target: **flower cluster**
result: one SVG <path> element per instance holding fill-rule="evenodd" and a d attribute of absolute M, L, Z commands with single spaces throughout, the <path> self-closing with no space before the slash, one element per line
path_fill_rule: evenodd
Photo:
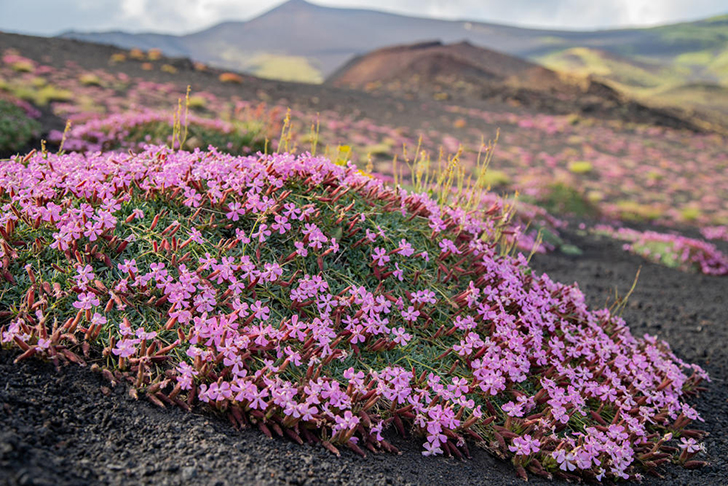
<path fill-rule="evenodd" d="M 652 231 L 643 232 L 623 227 L 616 229 L 607 225 L 596 225 L 592 231 L 628 242 L 622 247 L 627 251 L 641 256 L 647 259 L 667 266 L 685 271 L 695 271 L 710 275 L 728 275 L 728 257 L 717 249 L 714 245 L 700 240 L 679 235 Z M 711 237 L 714 233 L 707 232 Z"/>
<path fill-rule="evenodd" d="M 65 150 L 85 152 L 85 151 L 138 150 L 147 145 L 174 144 L 177 149 L 182 142 L 187 148 L 215 146 L 227 152 L 237 154 L 248 154 L 264 149 L 266 134 L 262 125 L 251 123 L 243 125 L 226 122 L 221 120 L 204 118 L 192 114 L 182 115 L 182 120 L 176 120 L 173 115 L 149 111 L 147 112 L 131 112 L 95 117 L 73 127 L 65 134 L 58 131 L 52 131 L 49 136 L 50 141 L 57 144 L 62 142 Z M 185 131 L 187 136 L 184 140 L 174 139 L 175 123 L 180 123 L 178 130 Z"/>
<path fill-rule="evenodd" d="M 17 151 L 25 148 L 29 142 L 40 136 L 41 126 L 39 122 L 34 119 L 38 114 L 37 110 L 25 102 L 9 96 L 4 96 L 0 91 L 0 154 Z"/>
<path fill-rule="evenodd" d="M 724 226 L 712 226 L 701 228 L 701 233 L 706 239 L 711 240 L 717 240 L 728 241 L 728 226 L 722 225 Z"/>
<path fill-rule="evenodd" d="M 504 233 L 502 213 L 492 206 L 469 211 L 436 203 L 427 195 L 390 188 L 348 166 L 339 166 L 322 157 L 288 154 L 235 157 L 214 150 L 186 152 L 151 146 L 140 154 L 32 154 L 0 165 L 0 275 L 4 280 L 0 334 L 1 343 L 21 348 L 20 360 L 36 354 L 60 361 L 92 361 L 94 346 L 116 370 L 103 372 L 112 382 L 123 380 L 154 403 L 192 407 L 196 402 L 228 416 L 235 426 L 257 425 L 264 433 L 284 435 L 298 442 L 320 443 L 332 451 L 343 445 L 359 452 L 396 449 L 381 435 L 386 427 L 424 437 L 424 454 L 468 455 L 468 439 L 484 442 L 497 454 L 512 457 L 517 469 L 545 476 L 630 477 L 671 459 L 665 432 L 699 440 L 703 432 L 685 428 L 700 416 L 685 400 L 707 376 L 699 367 L 680 361 L 667 345 L 649 336 L 634 338 L 623 320 L 606 310 L 590 311 L 580 290 L 531 273 L 525 258 L 501 253 L 497 236 Z"/>
<path fill-rule="evenodd" d="M 12 50 L 6 50 L 1 59 L 3 64 L 10 66 L 15 72 L 33 72 L 36 68 L 37 64 L 36 62 L 21 55 L 16 51 Z"/>

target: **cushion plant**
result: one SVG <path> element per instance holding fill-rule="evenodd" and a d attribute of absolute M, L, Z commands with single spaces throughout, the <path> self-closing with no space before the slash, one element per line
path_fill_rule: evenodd
<path fill-rule="evenodd" d="M 359 453 L 396 449 L 381 435 L 386 427 L 423 438 L 423 454 L 468 455 L 469 442 L 482 444 L 497 455 L 511 459 L 519 474 L 630 478 L 672 460 L 692 466 L 702 432 L 686 428 L 699 415 L 685 400 L 707 376 L 698 366 L 684 363 L 662 342 L 650 336 L 635 339 L 622 319 L 608 310 L 589 310 L 579 289 L 532 273 L 524 257 L 502 254 L 497 243 L 506 232 L 498 202 L 471 211 L 398 188 L 390 188 L 348 166 L 338 166 L 319 156 L 282 154 L 236 157 L 213 150 L 188 152 L 150 146 L 140 154 L 31 154 L 0 165 L 2 312 L 0 333 L 3 344 L 21 348 L 20 360 L 37 354 L 57 362 L 93 363 L 113 382 L 127 381 L 132 392 L 161 405 L 172 403 L 187 409 L 197 403 L 227 415 L 236 426 L 255 425 L 265 432 L 322 445 L 335 452 L 344 445 Z M 681 437 L 683 452 L 672 446 Z"/>
<path fill-rule="evenodd" d="M 0 97 L 0 153 L 5 152 L 15 152 L 25 148 L 29 143 L 40 135 L 41 126 L 39 122 L 29 115 L 36 114 L 36 110 L 23 102 L 18 100 L 7 99 Z"/>
<path fill-rule="evenodd" d="M 228 122 L 218 119 L 210 119 L 183 112 L 180 119 L 175 115 L 152 111 L 140 112 L 131 112 L 97 116 L 73 125 L 66 134 L 56 130 L 50 133 L 51 142 L 62 145 L 65 151 L 113 151 L 138 150 L 149 144 L 169 144 L 177 148 L 181 145 L 186 148 L 205 147 L 211 145 L 233 154 L 245 154 L 254 153 L 265 148 L 268 128 L 263 121 L 255 120 Z M 183 124 L 185 138 L 176 138 L 181 134 L 173 129 Z"/>

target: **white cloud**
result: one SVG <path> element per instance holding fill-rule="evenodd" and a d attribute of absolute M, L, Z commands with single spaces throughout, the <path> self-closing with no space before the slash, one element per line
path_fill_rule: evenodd
<path fill-rule="evenodd" d="M 460 0 L 312 0 L 318 4 L 330 6 L 367 7 L 408 14 L 453 19 L 478 20 L 488 22 L 555 28 L 578 29 L 609 28 L 624 26 L 645 26 L 692 20 L 719 14 L 728 13 L 728 5 L 725 0 L 692 0 L 688 2 L 680 0 Z"/>
<path fill-rule="evenodd" d="M 578 0 L 311 0 L 318 5 L 369 8 L 406 14 L 450 19 L 477 20 L 489 22 L 552 28 L 583 29 L 649 25 L 695 19 L 728 12 L 727 0 Z M 24 0 L 0 0 L 0 30 L 50 35 L 70 29 L 86 31 L 111 30 L 124 30 L 132 32 L 149 31 L 183 34 L 203 29 L 222 21 L 250 19 L 284 2 L 284 0 Z"/>
<path fill-rule="evenodd" d="M 263 13 L 285 0 L 271 1 L 245 0 L 119 0 L 123 13 L 123 18 L 118 21 L 124 25 L 124 29 L 137 32 L 142 31 L 151 31 L 169 33 L 186 33 L 202 29 L 223 21 L 232 20 L 247 20 Z"/>

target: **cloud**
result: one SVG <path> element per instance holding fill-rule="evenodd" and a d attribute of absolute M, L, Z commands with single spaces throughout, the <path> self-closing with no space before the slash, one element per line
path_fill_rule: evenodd
<path fill-rule="evenodd" d="M 146 31 L 150 30 L 177 33 L 185 33 L 201 29 L 226 20 L 246 20 L 263 13 L 277 4 L 273 1 L 242 0 L 119 0 L 124 12 L 125 22 L 137 31 Z"/>
<path fill-rule="evenodd" d="M 478 0 L 313 0 L 318 4 L 331 6 L 366 7 L 413 15 L 420 15 L 442 18 L 479 21 L 541 27 L 576 29 L 610 28 L 629 26 L 644 26 L 678 22 L 685 20 L 693 20 L 720 14 L 728 13 L 728 6 L 725 0 L 692 0 L 688 2 L 679 0 Z"/>
<path fill-rule="evenodd" d="M 63 0 L 0 0 L 0 30 L 43 35 L 54 35 L 67 30 L 89 31 L 120 30 L 132 32 L 156 32 L 176 34 L 182 34 L 200 30 L 226 20 L 246 20 L 262 14 L 285 0 Z"/>
<path fill-rule="evenodd" d="M 489 22 L 563 29 L 586 29 L 649 25 L 690 20 L 728 12 L 725 0 L 590 0 L 328 0 L 311 0 L 319 5 L 377 9 L 404 14 L 451 19 L 474 20 Z M 10 0 L 0 0 L 0 30 L 45 35 L 52 35 L 71 29 L 84 31 L 119 30 L 134 32 L 149 31 L 180 34 L 197 31 L 226 20 L 248 20 L 280 4 L 285 0 Z"/>

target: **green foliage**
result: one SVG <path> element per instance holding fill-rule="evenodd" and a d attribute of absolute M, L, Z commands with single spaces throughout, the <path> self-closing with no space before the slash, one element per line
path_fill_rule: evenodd
<path fill-rule="evenodd" d="M 563 182 L 557 182 L 547 186 L 539 195 L 533 198 L 524 197 L 524 199 L 533 199 L 534 202 L 548 211 L 557 214 L 571 214 L 577 216 L 588 216 L 592 217 L 598 215 L 598 209 L 587 199 L 583 193 Z"/>
<path fill-rule="evenodd" d="M 723 120 L 724 127 L 728 125 L 728 87 L 711 84 L 696 83 L 680 86 L 656 93 L 652 96 L 646 97 L 646 100 L 651 104 L 659 106 L 664 105 L 675 105 L 709 114 L 709 117 L 717 121 Z M 726 75 L 728 75 L 728 65 L 726 65 Z M 701 116 L 701 119 L 709 119 L 705 116 Z"/>
<path fill-rule="evenodd" d="M 20 60 L 11 64 L 11 68 L 15 71 L 21 73 L 28 73 L 34 71 L 34 67 L 33 63 L 26 60 Z"/>
<path fill-rule="evenodd" d="M 0 99 L 0 152 L 13 152 L 23 149 L 30 141 L 39 136 L 41 128 L 40 123 L 28 117 L 22 108 L 6 100 Z"/>
<path fill-rule="evenodd" d="M 285 55 L 261 51 L 249 51 L 242 47 L 227 46 L 218 52 L 219 57 L 225 65 L 235 70 L 249 73 L 262 78 L 317 84 L 322 83 L 324 79 L 322 72 L 315 64 L 314 60 L 303 56 Z"/>
<path fill-rule="evenodd" d="M 247 154 L 265 150 L 265 138 L 261 136 L 263 131 L 262 127 L 255 123 L 241 123 L 234 123 L 236 129 L 229 133 L 194 124 L 190 124 L 188 128 L 188 137 L 185 143 L 186 148 L 194 148 L 197 140 L 205 146 L 200 148 L 206 149 L 208 145 L 212 145 L 232 154 Z"/>
<path fill-rule="evenodd" d="M 317 84 L 323 82 L 323 77 L 319 69 L 312 65 L 309 59 L 299 56 L 290 56 L 270 54 L 259 54 L 250 61 L 249 71 L 259 77 L 287 81 L 293 81 Z"/>
<path fill-rule="evenodd" d="M 660 33 L 660 41 L 670 46 L 687 50 L 695 50 L 695 46 L 707 48 L 724 47 L 728 41 L 728 33 L 723 25 L 719 24 L 708 25 L 702 23 L 687 23 L 663 27 L 656 30 Z"/>
<path fill-rule="evenodd" d="M 574 161 L 569 164 L 568 169 L 571 172 L 575 174 L 586 174 L 592 172 L 594 166 L 590 162 L 586 161 Z"/>
<path fill-rule="evenodd" d="M 719 54 L 714 56 L 708 68 L 711 73 L 715 74 L 723 82 L 728 82 L 728 49 L 726 49 Z"/>
<path fill-rule="evenodd" d="M 690 222 L 696 221 L 702 214 L 699 208 L 695 207 L 687 207 L 681 210 L 681 216 L 685 221 Z"/>
<path fill-rule="evenodd" d="M 643 204 L 629 200 L 622 200 L 617 202 L 617 210 L 621 219 L 631 221 L 652 221 L 658 219 L 663 215 L 663 211 L 659 208 L 655 206 Z"/>
<path fill-rule="evenodd" d="M 202 109 L 206 108 L 207 104 L 206 98 L 199 96 L 190 96 L 188 100 L 188 105 L 190 109 Z"/>
<path fill-rule="evenodd" d="M 391 144 L 384 142 L 380 143 L 366 146 L 363 150 L 364 154 L 369 154 L 373 156 L 388 156 L 394 150 Z"/>
<path fill-rule="evenodd" d="M 3 84 L 2 88 L 10 93 L 15 97 L 32 103 L 38 106 L 47 106 L 49 102 L 56 101 L 70 101 L 74 97 L 71 91 L 59 88 L 53 85 L 37 83 L 28 84 L 17 82 L 8 82 Z"/>
<path fill-rule="evenodd" d="M 88 86 L 96 86 L 100 87 L 104 85 L 101 79 L 98 75 L 91 73 L 87 73 L 80 76 L 79 80 L 83 85 Z"/>
<path fill-rule="evenodd" d="M 641 88 L 662 86 L 669 82 L 673 83 L 683 81 L 684 77 L 671 68 L 653 60 L 639 59 L 639 60 L 624 56 L 619 56 L 600 50 L 578 47 L 550 53 L 537 59 L 537 61 L 549 68 L 566 72 L 580 76 L 596 75 L 610 80 L 626 87 L 636 87 Z"/>
<path fill-rule="evenodd" d="M 643 102 L 657 106 L 673 106 L 690 109 L 697 109 L 711 117 L 711 123 L 725 124 L 726 104 L 720 100 L 716 105 L 705 99 L 712 96 L 692 87 L 696 83 L 722 85 L 728 84 L 728 33 L 724 16 L 708 20 L 633 31 L 641 40 L 627 44 L 608 42 L 599 48 L 579 46 L 577 40 L 561 43 L 543 42 L 551 48 L 533 59 L 549 68 L 579 76 L 595 76 L 610 83 L 613 87 Z"/>
<path fill-rule="evenodd" d="M 685 64 L 693 66 L 702 66 L 710 64 L 714 59 L 715 57 L 712 51 L 708 50 L 702 51 L 690 52 L 682 54 L 675 58 L 675 62 L 681 64 Z"/>
<path fill-rule="evenodd" d="M 485 186 L 489 187 L 508 186 L 513 180 L 504 172 L 499 170 L 489 169 L 482 174 L 482 180 Z"/>
<path fill-rule="evenodd" d="M 191 150 L 197 148 L 205 149 L 210 145 L 217 147 L 221 150 L 236 155 L 254 153 L 265 150 L 264 128 L 261 123 L 253 122 L 236 122 L 232 124 L 235 129 L 228 131 L 192 121 L 186 126 L 187 136 L 183 141 L 183 148 Z M 158 144 L 167 144 L 172 136 L 172 131 L 168 120 L 155 120 L 147 122 L 128 126 L 121 138 L 112 134 L 103 140 L 96 140 L 93 133 L 84 138 L 91 142 L 102 142 L 104 150 L 115 150 L 126 147 L 135 147 L 145 143 Z"/>

